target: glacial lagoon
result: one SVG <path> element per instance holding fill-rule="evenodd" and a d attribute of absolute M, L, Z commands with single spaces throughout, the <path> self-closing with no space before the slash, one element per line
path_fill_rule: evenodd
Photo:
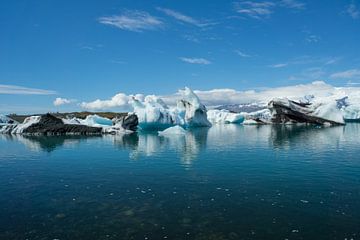
<path fill-rule="evenodd" d="M 187 132 L 185 136 L 177 135 L 161 137 L 155 132 L 141 132 L 128 135 L 110 135 L 95 137 L 35 137 L 0 135 L 0 239 L 24 240 L 83 239 L 199 239 L 203 240 L 244 239 L 360 239 L 360 123 L 336 127 L 294 126 L 260 126 L 216 125 L 210 128 L 198 128 Z"/>

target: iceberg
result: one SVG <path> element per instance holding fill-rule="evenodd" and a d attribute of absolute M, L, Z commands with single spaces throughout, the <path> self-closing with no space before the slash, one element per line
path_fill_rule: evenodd
<path fill-rule="evenodd" d="M 132 103 L 134 110 L 133 109 L 134 114 L 138 117 L 138 124 L 139 128 L 144 130 L 149 129 L 165 129 L 172 126 L 177 125 L 183 125 L 184 123 L 179 117 L 177 113 L 176 114 L 176 109 L 171 109 L 159 98 L 155 96 L 151 95 L 150 96 L 146 96 L 144 102 L 133 98 Z"/>
<path fill-rule="evenodd" d="M 270 110 L 268 109 L 264 109 L 260 110 L 248 113 L 243 112 L 242 115 L 244 115 L 245 119 L 243 124 L 250 124 L 248 123 L 254 124 L 256 121 L 256 124 L 270 124 L 272 121 L 272 114 Z"/>
<path fill-rule="evenodd" d="M 113 125 L 112 120 L 111 120 L 107 118 L 101 117 L 95 114 L 93 115 L 89 115 L 83 120 L 79 119 L 80 124 L 88 126 L 96 127 L 111 126 Z"/>
<path fill-rule="evenodd" d="M 159 136 L 176 135 L 184 135 L 186 134 L 186 130 L 184 129 L 180 126 L 175 126 L 168 128 L 162 131 L 160 131 L 158 132 Z"/>
<path fill-rule="evenodd" d="M 134 113 L 138 118 L 138 125 L 141 130 L 164 129 L 177 125 L 187 128 L 196 127 L 208 127 L 212 125 L 208 120 L 206 107 L 202 104 L 194 92 L 190 88 L 186 88 L 180 92 L 182 98 L 178 102 L 176 107 L 170 107 L 160 98 L 154 95 L 146 96 L 144 102 L 142 102 L 135 98 L 131 101 Z"/>
<path fill-rule="evenodd" d="M 276 98 L 269 102 L 269 108 L 272 114 L 272 119 L 273 123 L 305 123 L 325 125 L 343 125 L 344 121 L 342 112 L 338 109 L 336 101 L 329 99 L 320 98 L 312 101 L 311 103 L 306 103 L 293 101 L 286 98 Z"/>
<path fill-rule="evenodd" d="M 178 102 L 177 107 L 180 111 L 180 117 L 181 115 L 184 119 L 186 127 L 210 127 L 211 125 L 207 118 L 207 110 L 205 106 L 201 103 L 199 98 L 198 97 L 190 88 L 186 87 L 185 88 L 185 89 L 180 91 L 181 95 L 182 95 L 182 99 Z"/>
<path fill-rule="evenodd" d="M 12 124 L 17 122 L 12 119 L 4 115 L 1 115 L 0 113 L 0 125 L 8 124 Z"/>
<path fill-rule="evenodd" d="M 209 121 L 214 124 L 225 124 L 232 123 L 236 124 L 241 123 L 244 121 L 244 114 L 240 113 L 234 113 L 224 109 L 220 110 L 215 109 L 211 110 L 208 110 L 207 112 L 207 116 Z"/>

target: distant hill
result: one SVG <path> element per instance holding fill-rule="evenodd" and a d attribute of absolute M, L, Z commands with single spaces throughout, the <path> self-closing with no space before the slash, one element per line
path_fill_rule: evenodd
<path fill-rule="evenodd" d="M 50 113 L 53 115 L 60 118 L 71 118 L 75 117 L 77 118 L 84 119 L 89 115 L 93 115 L 95 114 L 99 116 L 107 118 L 112 119 L 116 117 L 120 117 L 128 114 L 126 113 L 104 112 L 91 112 L 85 111 L 83 112 L 76 112 L 60 113 L 58 112 L 54 113 Z M 6 117 L 8 117 L 20 123 L 22 123 L 26 117 L 37 115 L 44 115 L 42 114 L 37 114 L 23 115 L 11 114 Z"/>

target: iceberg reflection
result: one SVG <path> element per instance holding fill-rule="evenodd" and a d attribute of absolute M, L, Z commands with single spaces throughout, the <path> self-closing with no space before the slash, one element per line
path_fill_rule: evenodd
<path fill-rule="evenodd" d="M 277 149 L 336 149 L 345 146 L 359 146 L 360 140 L 357 134 L 360 130 L 360 124 L 354 123 L 350 123 L 345 126 L 329 127 L 320 127 L 300 125 L 275 125 L 245 126 L 232 124 L 216 125 L 210 128 L 198 128 L 187 130 L 185 134 L 181 135 L 170 135 L 159 136 L 157 132 L 136 132 L 131 134 L 81 137 L 82 136 L 54 136 L 50 137 L 42 136 L 0 135 L 0 139 L 5 144 L 10 141 L 15 143 L 25 145 L 27 149 L 37 152 L 52 152 L 57 149 L 65 147 L 83 146 L 84 143 L 96 146 L 101 141 L 103 146 L 109 146 L 116 149 L 126 150 L 130 152 L 130 158 L 134 160 L 144 157 L 155 157 L 172 152 L 177 154 L 184 165 L 191 165 L 192 163 L 202 151 L 213 152 L 218 153 L 226 151 L 264 149 L 268 148 Z"/>

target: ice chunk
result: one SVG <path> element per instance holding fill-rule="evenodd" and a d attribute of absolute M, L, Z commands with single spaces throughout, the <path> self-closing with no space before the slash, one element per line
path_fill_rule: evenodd
<path fill-rule="evenodd" d="M 229 111 L 224 109 L 222 110 L 212 109 L 214 110 L 209 110 L 207 111 L 207 115 L 208 119 L 211 123 L 216 124 L 223 123 L 221 124 L 228 123 L 242 123 L 244 120 L 244 115 L 239 113 L 233 113 Z"/>
<path fill-rule="evenodd" d="M 17 126 L 10 132 L 13 134 L 21 134 L 23 133 L 25 129 L 34 124 L 39 122 L 41 118 L 41 116 L 31 116 L 26 118 L 22 124 L 15 125 Z"/>
<path fill-rule="evenodd" d="M 101 117 L 95 114 L 93 115 L 88 115 L 84 120 L 80 120 L 80 124 L 95 127 L 112 126 L 112 120 L 111 120 L 107 118 Z"/>
<path fill-rule="evenodd" d="M 4 124 L 13 123 L 14 121 L 8 117 L 4 115 L 1 115 L 0 113 L 0 124 Z"/>
<path fill-rule="evenodd" d="M 158 132 L 159 136 L 174 135 L 184 135 L 186 134 L 186 130 L 185 130 L 180 126 L 173 126 L 175 127 L 171 127 L 166 129 L 162 131 L 160 131 Z"/>

